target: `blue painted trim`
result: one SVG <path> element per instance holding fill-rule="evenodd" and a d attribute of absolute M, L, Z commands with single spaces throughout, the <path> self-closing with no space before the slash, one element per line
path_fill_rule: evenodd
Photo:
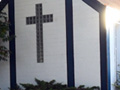
<path fill-rule="evenodd" d="M 105 24 L 105 10 L 102 11 L 104 12 L 101 12 L 99 16 L 100 16 L 100 55 L 101 69 L 101 90 L 108 90 L 108 67 L 107 63 L 108 65 L 107 60 L 107 36 Z"/>
<path fill-rule="evenodd" d="M 107 63 L 108 67 L 108 90 L 111 90 L 111 74 L 110 65 L 111 67 L 110 62 L 110 32 L 111 31 L 107 30 L 107 55 L 108 65 Z"/>
<path fill-rule="evenodd" d="M 101 4 L 101 3 L 96 0 L 83 0 L 84 2 L 94 9 L 98 12 L 102 12 L 102 11 L 105 7 L 105 6 Z"/>
<path fill-rule="evenodd" d="M 101 68 L 100 66 L 101 70 L 101 90 L 111 90 L 110 85 L 111 87 L 110 82 L 110 60 L 109 57 L 110 59 L 109 51 L 109 47 L 106 47 L 110 44 L 107 42 L 107 35 L 106 28 L 105 24 L 106 26 L 105 21 L 105 9 L 107 8 L 96 0 L 83 0 L 83 1 L 98 12 L 99 12 L 100 27 L 100 58 Z"/>
<path fill-rule="evenodd" d="M 15 41 L 15 37 L 14 39 L 10 41 L 9 46 L 11 52 L 10 57 L 10 87 L 13 89 L 17 88 L 16 87 L 16 50 Z M 15 15 L 14 4 L 14 0 L 10 0 L 9 5 L 9 16 L 10 26 L 10 30 L 9 34 L 10 36 L 15 35 Z"/>
<path fill-rule="evenodd" d="M 65 0 L 66 12 L 66 33 L 67 47 L 67 78 L 68 86 L 70 87 L 74 87 L 75 86 L 74 71 L 74 47 L 73 42 L 74 44 L 73 37 L 73 11 L 72 0 Z"/>
<path fill-rule="evenodd" d="M 0 13 L 2 11 L 4 7 L 8 4 L 9 0 L 2 0 L 0 3 Z"/>

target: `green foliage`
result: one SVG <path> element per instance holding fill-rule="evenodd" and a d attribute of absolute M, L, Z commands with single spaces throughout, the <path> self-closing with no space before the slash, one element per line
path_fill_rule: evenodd
<path fill-rule="evenodd" d="M 3 42 L 6 42 L 12 39 L 13 38 L 15 37 L 13 36 L 9 36 L 9 22 L 7 21 L 7 17 L 6 13 L 0 12 L 0 62 L 2 60 L 6 61 L 8 57 L 10 52 L 6 47 L 7 46 L 3 45 Z"/>
<path fill-rule="evenodd" d="M 114 85 L 115 86 L 117 90 L 120 90 L 120 86 L 117 81 L 116 81 Z"/>
<path fill-rule="evenodd" d="M 9 29 L 9 24 L 7 20 L 6 13 L 0 12 L 0 39 L 4 42 L 9 40 L 9 38 L 10 38 L 8 33 Z"/>
<path fill-rule="evenodd" d="M 53 80 L 49 82 L 44 81 L 42 80 L 43 81 L 36 79 L 35 80 L 37 84 L 38 85 L 26 84 L 19 84 L 25 88 L 25 90 L 66 90 L 64 89 L 68 87 L 65 85 L 60 84 L 62 83 L 57 83 L 55 82 L 57 81 Z"/>
<path fill-rule="evenodd" d="M 100 90 L 100 88 L 95 86 L 91 87 L 87 87 L 86 89 L 85 85 L 80 85 L 78 88 L 78 90 Z"/>
<path fill-rule="evenodd" d="M 25 90 L 100 90 L 100 88 L 98 87 L 93 86 L 95 87 L 87 87 L 87 88 L 83 85 L 79 86 L 78 88 L 72 87 L 67 87 L 67 85 L 61 83 L 57 83 L 55 82 L 57 81 L 53 80 L 49 82 L 48 82 L 41 80 L 35 79 L 36 85 L 30 84 L 29 83 L 25 84 L 20 84 L 24 89 Z M 22 89 L 18 86 L 16 90 L 24 90 Z M 10 90 L 12 90 L 11 88 Z"/>
<path fill-rule="evenodd" d="M 114 84 L 114 85 L 116 89 L 116 90 L 120 90 L 120 71 L 117 71 L 116 75 L 117 73 L 117 79 L 115 83 Z M 119 67 L 120 67 L 120 66 L 119 65 Z"/>

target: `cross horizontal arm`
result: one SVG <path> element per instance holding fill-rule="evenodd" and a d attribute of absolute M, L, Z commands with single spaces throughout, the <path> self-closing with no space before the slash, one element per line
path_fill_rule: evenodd
<path fill-rule="evenodd" d="M 53 22 L 53 14 L 48 14 L 50 15 L 43 15 L 43 23 Z"/>
<path fill-rule="evenodd" d="M 26 24 L 29 25 L 37 23 L 36 22 L 36 17 L 34 16 L 30 16 L 32 17 L 27 17 L 26 20 Z"/>

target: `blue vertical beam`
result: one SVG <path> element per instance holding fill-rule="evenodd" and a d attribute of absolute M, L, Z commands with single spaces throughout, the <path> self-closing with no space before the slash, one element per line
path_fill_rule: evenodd
<path fill-rule="evenodd" d="M 10 57 L 10 87 L 13 89 L 17 88 L 16 87 L 16 56 L 15 43 L 15 37 L 14 39 L 10 41 L 9 46 L 11 52 Z M 9 3 L 9 16 L 10 26 L 10 30 L 9 34 L 10 36 L 15 35 L 15 15 L 14 4 L 14 0 L 10 0 Z"/>
<path fill-rule="evenodd" d="M 108 63 L 107 61 L 108 69 L 108 90 L 111 90 L 111 76 L 110 65 L 111 67 L 110 62 L 110 32 L 111 31 L 107 30 L 107 57 Z"/>
<path fill-rule="evenodd" d="M 73 42 L 74 44 L 73 39 L 73 9 L 72 0 L 65 0 L 66 12 L 66 33 L 67 47 L 67 78 L 68 86 L 70 87 L 74 87 L 75 86 L 74 73 L 74 47 Z"/>
<path fill-rule="evenodd" d="M 109 89 L 108 80 L 108 70 L 107 55 L 107 34 L 105 20 L 105 9 L 103 9 L 100 13 L 99 15 L 100 19 L 100 55 L 101 69 L 101 90 L 109 90 L 108 87 Z"/>

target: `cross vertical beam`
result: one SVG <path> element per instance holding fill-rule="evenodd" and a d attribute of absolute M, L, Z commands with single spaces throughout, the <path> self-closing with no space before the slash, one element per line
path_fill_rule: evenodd
<path fill-rule="evenodd" d="M 36 31 L 37 37 L 36 35 L 37 43 L 37 61 L 39 62 L 43 62 L 43 57 L 44 59 L 43 55 L 44 51 L 43 53 L 43 26 L 42 13 L 43 15 L 42 10 L 42 4 L 37 4 L 36 7 Z"/>
<path fill-rule="evenodd" d="M 43 23 L 53 22 L 53 15 L 51 14 L 47 15 L 43 15 L 43 13 L 42 4 L 36 4 L 36 16 L 27 17 L 26 19 L 26 23 L 27 25 L 36 24 L 36 38 L 37 52 L 37 62 L 39 63 L 44 61 L 44 57 L 43 44 Z"/>

